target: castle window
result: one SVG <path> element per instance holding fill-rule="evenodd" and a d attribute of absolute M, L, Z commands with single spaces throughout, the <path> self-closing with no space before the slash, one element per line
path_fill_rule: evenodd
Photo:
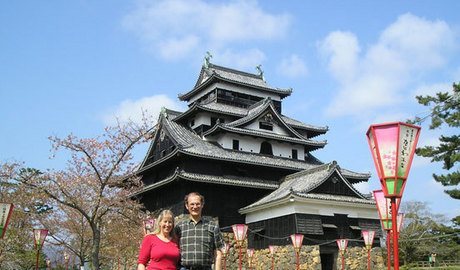
<path fill-rule="evenodd" d="M 195 125 L 194 119 L 191 119 L 189 124 L 191 128 L 192 127 Z"/>
<path fill-rule="evenodd" d="M 239 150 L 239 140 L 233 140 L 233 144 L 232 149 L 235 150 Z"/>
<path fill-rule="evenodd" d="M 260 151 L 260 155 L 261 154 L 273 155 L 272 145 L 269 143 L 265 141 L 261 143 Z"/>
<path fill-rule="evenodd" d="M 292 158 L 294 159 L 298 159 L 298 151 L 296 149 L 292 149 Z"/>
<path fill-rule="evenodd" d="M 259 129 L 261 129 L 273 131 L 273 125 L 272 123 L 264 122 L 259 122 Z"/>

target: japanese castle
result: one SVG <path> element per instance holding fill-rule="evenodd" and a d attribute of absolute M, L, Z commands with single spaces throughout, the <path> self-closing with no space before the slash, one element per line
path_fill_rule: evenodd
<path fill-rule="evenodd" d="M 355 172 L 341 167 L 336 161 L 322 162 L 312 155 L 326 146 L 327 142 L 319 138 L 327 133 L 329 127 L 311 125 L 291 118 L 283 114 L 282 101 L 292 93 L 292 89 L 286 89 L 270 86 L 265 80 L 259 65 L 257 75 L 210 63 L 208 54 L 202 67 L 195 85 L 190 91 L 179 95 L 179 99 L 188 103 L 188 109 L 182 113 L 164 108 L 160 114 L 150 147 L 137 173 L 144 184 L 143 189 L 135 194 L 149 211 L 168 208 L 177 215 L 186 213 L 183 200 L 185 194 L 195 190 L 204 195 L 206 199 L 204 214 L 218 218 L 221 229 L 230 231 L 231 224 L 246 223 L 249 227 L 249 246 L 258 249 L 273 245 L 286 245 L 291 243 L 286 240 L 291 233 L 305 234 L 304 245 L 320 245 L 321 260 L 330 261 L 337 248 L 336 243 L 322 244 L 340 238 L 357 239 L 361 238 L 361 230 L 375 230 L 377 237 L 381 236 L 380 223 L 374 200 L 355 189 L 353 184 L 368 181 L 371 174 Z"/>

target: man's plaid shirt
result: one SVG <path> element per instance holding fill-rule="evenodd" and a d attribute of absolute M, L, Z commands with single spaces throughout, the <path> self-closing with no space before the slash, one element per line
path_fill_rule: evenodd
<path fill-rule="evenodd" d="M 200 221 L 195 224 L 189 217 L 185 220 L 178 222 L 175 229 L 176 233 L 180 239 L 181 260 L 181 264 L 185 266 L 212 266 L 214 259 L 214 253 L 216 249 L 220 249 L 223 247 L 224 243 L 218 224 L 209 217 L 202 217 Z"/>

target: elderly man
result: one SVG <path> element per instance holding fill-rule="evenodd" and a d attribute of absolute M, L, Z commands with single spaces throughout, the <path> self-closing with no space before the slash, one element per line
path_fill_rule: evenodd
<path fill-rule="evenodd" d="M 181 259 L 182 270 L 211 270 L 213 262 L 215 266 L 214 270 L 221 270 L 221 248 L 223 247 L 224 243 L 218 224 L 209 217 L 202 217 L 202 211 L 205 202 L 204 197 L 197 192 L 192 192 L 185 196 L 184 202 L 186 208 L 189 212 L 189 217 L 176 224 L 176 233 L 180 239 Z"/>

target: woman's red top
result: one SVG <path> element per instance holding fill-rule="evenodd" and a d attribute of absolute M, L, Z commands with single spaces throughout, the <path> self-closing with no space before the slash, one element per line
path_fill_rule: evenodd
<path fill-rule="evenodd" d="M 158 236 L 153 234 L 150 234 L 145 236 L 142 242 L 138 259 L 138 263 L 147 266 L 146 270 L 176 270 L 179 262 L 180 257 L 180 253 L 178 243 L 172 240 L 168 242 L 161 240 Z"/>

